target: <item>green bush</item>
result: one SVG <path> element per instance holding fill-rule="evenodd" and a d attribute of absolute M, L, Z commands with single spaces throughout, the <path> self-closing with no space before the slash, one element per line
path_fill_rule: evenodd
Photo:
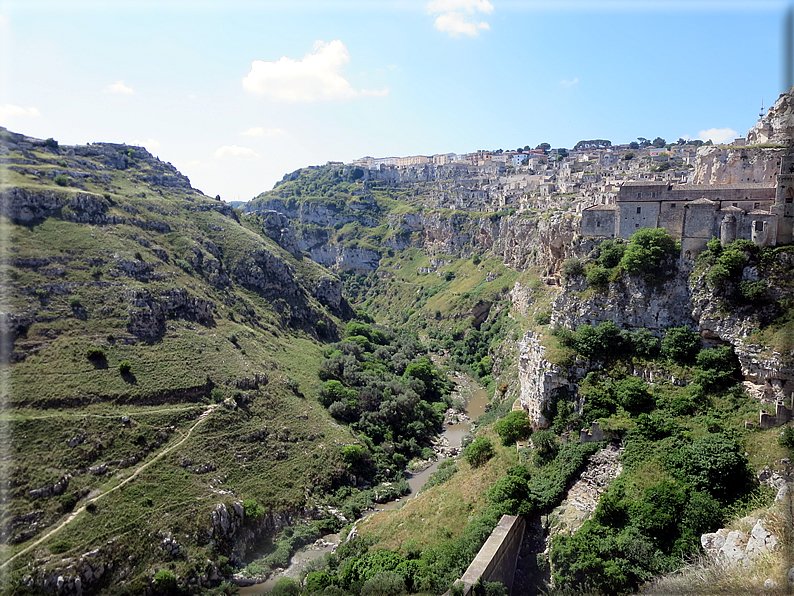
<path fill-rule="evenodd" d="M 791 450 L 794 450 L 794 426 L 789 426 L 784 428 L 780 435 L 778 440 L 780 445 L 786 447 Z"/>
<path fill-rule="evenodd" d="M 562 277 L 566 280 L 570 280 L 575 277 L 581 276 L 585 274 L 584 268 L 581 262 L 578 258 L 573 257 L 565 260 L 561 267 L 561 271 Z"/>
<path fill-rule="evenodd" d="M 161 569 L 154 575 L 154 587 L 157 592 L 165 594 L 173 594 L 177 592 L 177 582 L 175 574 L 171 571 L 167 569 Z"/>
<path fill-rule="evenodd" d="M 99 361 L 104 360 L 106 356 L 104 351 L 101 347 L 92 346 L 87 349 L 86 353 L 86 357 L 90 360 L 95 361 Z"/>
<path fill-rule="evenodd" d="M 634 233 L 630 238 L 620 264 L 625 270 L 631 274 L 651 273 L 658 269 L 665 258 L 675 255 L 678 251 L 675 241 L 664 228 L 643 228 Z"/>
<path fill-rule="evenodd" d="M 686 327 L 672 327 L 667 329 L 661 343 L 661 355 L 680 364 L 691 364 L 698 353 L 701 345 L 701 339 L 698 333 Z"/>
<path fill-rule="evenodd" d="M 598 265 L 606 269 L 611 269 L 619 265 L 625 252 L 626 246 L 622 241 L 615 241 L 608 239 L 602 242 L 599 247 L 599 255 L 597 259 Z"/>
<path fill-rule="evenodd" d="M 473 467 L 479 467 L 488 461 L 495 453 L 492 442 L 487 437 L 477 437 L 464 451 L 464 456 L 467 462 Z"/>
<path fill-rule="evenodd" d="M 518 440 L 527 439 L 532 433 L 532 427 L 528 415 L 522 410 L 513 411 L 494 425 L 494 430 L 501 438 L 503 445 L 508 446 L 515 444 Z"/>
<path fill-rule="evenodd" d="M 81 306 L 81 297 L 78 295 L 71 295 L 68 300 L 69 306 L 73 308 L 77 308 Z"/>
<path fill-rule="evenodd" d="M 301 593 L 301 587 L 297 581 L 288 577 L 283 577 L 278 579 L 270 593 L 273 596 L 299 596 Z"/>
<path fill-rule="evenodd" d="M 65 175 L 63 174 L 59 174 L 54 177 L 54 182 L 58 185 L 63 187 L 64 186 L 68 186 L 69 184 L 69 178 Z"/>
<path fill-rule="evenodd" d="M 608 287 L 610 274 L 608 270 L 599 266 L 591 268 L 587 273 L 586 278 L 588 285 L 589 285 L 601 291 L 606 291 Z"/>
<path fill-rule="evenodd" d="M 256 521 L 264 516 L 266 512 L 264 507 L 258 503 L 255 499 L 248 499 L 243 501 L 242 505 L 244 512 L 245 520 L 253 522 Z"/>
<path fill-rule="evenodd" d="M 739 291 L 740 295 L 745 302 L 751 304 L 761 304 L 766 302 L 768 287 L 765 280 L 752 281 L 744 280 L 739 283 Z"/>
<path fill-rule="evenodd" d="M 360 593 L 361 596 L 400 596 L 406 593 L 405 582 L 401 575 L 393 571 L 380 571 L 363 583 Z"/>
<path fill-rule="evenodd" d="M 118 365 L 118 369 L 121 374 L 126 374 L 130 373 L 131 369 L 131 363 L 126 360 L 122 360 Z"/>

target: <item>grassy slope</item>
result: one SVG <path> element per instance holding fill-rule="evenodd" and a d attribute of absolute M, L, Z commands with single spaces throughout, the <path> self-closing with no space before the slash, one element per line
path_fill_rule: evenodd
<path fill-rule="evenodd" d="M 312 394 L 322 350 L 308 320 L 305 332 L 272 307 L 272 297 L 233 282 L 225 287 L 213 278 L 209 267 L 181 269 L 177 260 L 189 261 L 200 249 L 205 260 L 212 259 L 206 240 L 220 248 L 226 273 L 255 250 L 266 251 L 285 263 L 300 286 L 311 289 L 317 278 L 330 274 L 308 260 L 297 259 L 260 234 L 256 224 L 213 210 L 219 203 L 192 189 L 160 187 L 141 181 L 158 164 L 140 156 L 125 171 L 106 168 L 97 160 L 87 157 L 88 165 L 66 155 L 36 150 L 28 174 L 5 169 L 3 182 L 33 192 L 53 192 L 66 199 L 81 193 L 109 203 L 107 214 L 170 225 L 171 233 L 160 233 L 129 224 L 93 225 L 66 221 L 57 215 L 22 226 L 3 221 L 8 236 L 2 248 L 4 289 L 2 309 L 28 318 L 29 323 L 13 346 L 19 360 L 5 367 L 9 380 L 2 420 L 11 436 L 9 506 L 3 509 L 3 523 L 12 538 L 0 551 L 0 562 L 26 547 L 74 510 L 114 486 L 181 439 L 213 400 L 235 397 L 239 403 L 214 409 L 186 441 L 123 487 L 97 500 L 95 513 L 84 513 L 42 545 L 14 561 L 11 568 L 19 568 L 35 556 L 45 568 L 52 552 L 76 555 L 113 540 L 125 554 L 135 554 L 131 574 L 150 573 L 169 558 L 157 548 L 160 531 L 182 536 L 183 556 L 176 562 L 178 575 L 220 554 L 207 546 L 206 533 L 214 504 L 253 497 L 269 511 L 300 511 L 328 489 L 341 470 L 337 456 L 340 446 L 354 439 L 307 396 Z M 161 336 L 143 342 L 128 331 L 131 291 L 146 290 L 155 297 L 175 288 L 213 304 L 213 321 L 202 323 L 174 314 Z M 69 169 L 88 172 L 81 189 L 55 185 L 47 173 L 64 169 L 63 159 Z M 132 278 L 119 270 L 119 261 L 149 262 L 154 278 Z M 64 494 L 35 499 L 28 492 L 52 485 L 67 474 L 72 476 Z M 332 322 L 336 318 L 305 291 L 303 308 Z M 257 389 L 236 390 L 234 382 L 258 374 L 267 376 Z M 85 357 L 88 347 L 102 347 L 106 357 L 95 363 Z M 121 375 L 117 366 L 123 359 L 131 362 L 131 374 Z M 26 266 L 24 259 L 49 258 L 45 266 Z M 35 524 L 18 523 L 22 515 L 33 512 Z M 251 442 L 244 439 L 264 429 L 267 435 Z M 104 465 L 108 470 L 94 474 L 88 468 Z M 10 160 L 26 159 L 15 151 Z"/>

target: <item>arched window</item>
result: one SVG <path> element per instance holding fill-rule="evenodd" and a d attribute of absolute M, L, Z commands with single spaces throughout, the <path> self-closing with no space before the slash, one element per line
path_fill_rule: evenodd
<path fill-rule="evenodd" d="M 785 201 L 787 203 L 792 203 L 794 200 L 794 187 L 789 187 L 787 190 Z"/>

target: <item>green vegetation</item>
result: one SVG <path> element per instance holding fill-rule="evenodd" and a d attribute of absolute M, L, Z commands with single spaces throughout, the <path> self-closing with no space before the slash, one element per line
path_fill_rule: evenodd
<path fill-rule="evenodd" d="M 527 439 L 532 433 L 532 427 L 528 415 L 522 410 L 512 412 L 497 422 L 494 426 L 494 431 L 502 438 L 503 445 L 508 446 L 513 444 L 517 441 Z"/>

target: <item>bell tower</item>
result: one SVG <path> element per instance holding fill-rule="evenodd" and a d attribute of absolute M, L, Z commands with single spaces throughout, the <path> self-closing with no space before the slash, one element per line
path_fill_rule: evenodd
<path fill-rule="evenodd" d="M 776 215 L 778 220 L 778 225 L 777 244 L 783 244 L 790 243 L 794 240 L 793 236 L 794 220 L 794 148 L 781 158 L 781 168 L 778 177 L 775 204 L 772 210 Z"/>

